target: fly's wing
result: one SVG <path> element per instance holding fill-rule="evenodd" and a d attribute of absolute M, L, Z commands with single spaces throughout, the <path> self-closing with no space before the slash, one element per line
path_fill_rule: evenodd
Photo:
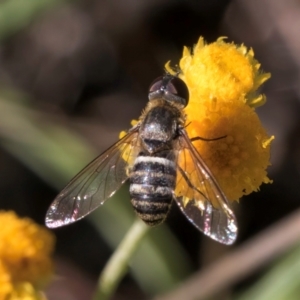
<path fill-rule="evenodd" d="M 228 201 L 212 174 L 195 148 L 188 137 L 186 132 L 183 130 L 178 142 L 178 150 L 179 148 L 177 167 L 177 183 L 175 193 L 175 199 L 180 208 L 192 224 L 209 237 L 221 243 L 229 245 L 235 241 L 237 236 L 237 224 L 235 216 L 229 206 Z"/>
<path fill-rule="evenodd" d="M 136 146 L 138 142 L 138 127 L 130 132 L 124 137 L 99 156 L 88 165 L 76 176 L 69 183 L 54 200 L 47 212 L 45 222 L 48 227 L 53 228 L 65 225 L 76 221 L 82 218 L 104 203 L 106 199 L 110 198 L 128 178 L 127 171 L 127 166 L 131 164 L 138 150 Z"/>

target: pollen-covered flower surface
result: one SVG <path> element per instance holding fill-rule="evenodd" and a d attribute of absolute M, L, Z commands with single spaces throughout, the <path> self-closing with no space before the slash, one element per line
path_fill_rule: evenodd
<path fill-rule="evenodd" d="M 31 220 L 27 218 L 21 219 L 13 212 L 0 211 L 0 223 L 5 224 L 0 231 L 0 299 L 43 299 L 43 295 L 39 291 L 50 278 L 53 272 L 53 266 L 51 257 L 54 247 L 54 237 L 48 230 L 36 224 Z"/>
<path fill-rule="evenodd" d="M 190 138 L 199 137 L 206 139 L 216 139 L 211 141 L 199 140 L 192 142 L 210 169 L 229 200 L 237 200 L 242 196 L 258 190 L 261 184 L 272 182 L 267 176 L 266 168 L 270 163 L 270 144 L 273 137 L 268 136 L 253 108 L 265 103 L 265 96 L 258 93 L 257 88 L 269 78 L 271 74 L 260 72 L 260 65 L 254 58 L 254 53 L 246 47 L 224 42 L 224 39 L 219 39 L 214 43 L 206 45 L 201 37 L 192 51 L 185 47 L 180 62 L 181 77 L 188 86 L 190 95 L 189 103 L 185 110 L 187 118 L 186 123 L 186 129 Z M 167 71 L 174 74 L 168 63 L 166 67 Z M 180 195 L 180 191 L 178 186 L 176 193 Z"/>

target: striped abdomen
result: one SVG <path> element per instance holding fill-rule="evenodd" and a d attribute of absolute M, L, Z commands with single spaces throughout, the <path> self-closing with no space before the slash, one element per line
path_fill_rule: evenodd
<path fill-rule="evenodd" d="M 176 171 L 174 161 L 162 157 L 152 156 L 138 156 L 134 164 L 130 174 L 130 188 L 131 202 L 138 216 L 146 223 L 151 226 L 158 225 L 164 221 L 170 209 L 172 201 L 172 193 L 175 187 L 176 181 Z"/>

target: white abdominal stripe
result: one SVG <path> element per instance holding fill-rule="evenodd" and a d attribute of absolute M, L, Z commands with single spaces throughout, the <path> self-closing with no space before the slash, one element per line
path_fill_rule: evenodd
<path fill-rule="evenodd" d="M 175 169 L 176 167 L 174 162 L 166 158 L 154 156 L 138 156 L 136 159 L 134 164 L 145 163 L 155 163 L 163 165 L 163 166 Z"/>
<path fill-rule="evenodd" d="M 168 197 L 172 196 L 173 190 L 172 188 L 165 186 L 158 186 L 143 184 L 131 184 L 130 187 L 130 193 L 133 197 L 136 195 L 145 195 L 144 199 L 145 198 L 147 198 L 147 196 L 152 196 L 153 198 L 160 197 Z"/>

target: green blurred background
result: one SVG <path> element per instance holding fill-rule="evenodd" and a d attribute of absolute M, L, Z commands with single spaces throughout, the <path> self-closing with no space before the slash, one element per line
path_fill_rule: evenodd
<path fill-rule="evenodd" d="M 22 216 L 29 216 L 43 225 L 46 210 L 56 195 L 72 177 L 92 159 L 118 139 L 119 132 L 130 127 L 130 120 L 138 118 L 147 101 L 147 90 L 152 80 L 163 73 L 164 64 L 170 59 L 175 66 L 179 59 L 184 45 L 191 47 L 201 35 L 210 42 L 221 36 L 227 36 L 229 40 L 252 47 L 264 70 L 272 73 L 272 78 L 265 85 L 262 91 L 268 98 L 267 104 L 257 110 L 269 134 L 277 136 L 272 148 L 272 166 L 268 173 L 275 182 L 271 185 L 263 185 L 260 192 L 246 197 L 234 206 L 240 229 L 238 241 L 233 247 L 227 247 L 216 243 L 201 235 L 174 206 L 166 224 L 152 230 L 144 241 L 130 266 L 130 273 L 124 278 L 113 299 L 146 299 L 175 290 L 177 286 L 195 274 L 206 274 L 205 270 L 240 250 L 246 242 L 286 217 L 299 207 L 300 149 L 299 92 L 300 44 L 300 2 L 279 0 L 269 1 L 224 0 L 202 1 L 140 1 L 136 0 L 124 1 L 81 0 L 75 1 L 51 0 L 2 0 L 0 6 L 0 209 L 12 209 Z M 55 257 L 57 277 L 48 288 L 47 295 L 50 300 L 73 300 L 89 299 L 93 293 L 98 275 L 135 218 L 129 202 L 128 188 L 126 184 L 112 199 L 86 219 L 67 227 L 54 230 L 57 237 L 57 245 Z M 282 238 L 288 233 L 278 233 L 280 243 L 273 246 L 282 249 L 266 263 L 252 270 L 250 266 L 243 275 L 222 287 L 214 277 L 205 279 L 212 285 L 210 295 L 193 297 L 186 285 L 186 299 L 299 299 L 300 283 L 300 256 L 296 237 L 289 245 Z M 253 252 L 253 256 L 234 261 L 234 266 L 254 264 L 257 254 Z M 264 253 L 263 242 L 257 248 Z M 226 278 L 226 271 L 219 275 Z"/>

